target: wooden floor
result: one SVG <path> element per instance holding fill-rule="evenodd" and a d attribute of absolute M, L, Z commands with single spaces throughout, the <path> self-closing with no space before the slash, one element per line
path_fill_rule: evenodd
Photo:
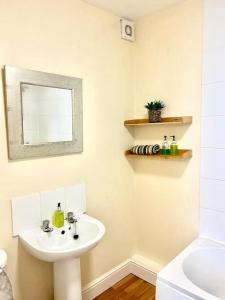
<path fill-rule="evenodd" d="M 95 300 L 123 300 L 127 299 L 132 300 L 155 300 L 155 288 L 154 286 L 139 278 L 131 274 L 130 274 L 119 282 L 94 299 Z"/>

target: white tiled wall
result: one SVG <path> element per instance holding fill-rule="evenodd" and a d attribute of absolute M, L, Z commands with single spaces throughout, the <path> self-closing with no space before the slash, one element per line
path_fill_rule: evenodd
<path fill-rule="evenodd" d="M 84 212 L 86 211 L 86 203 L 85 192 L 85 188 L 84 184 L 79 184 L 81 185 L 71 186 L 70 186 L 65 189 L 65 193 L 66 209 L 67 211 L 71 211 L 75 213 Z"/>
<path fill-rule="evenodd" d="M 40 194 L 41 214 L 41 217 L 43 221 L 45 219 L 52 220 L 53 213 L 56 209 L 57 208 L 57 204 L 60 203 L 61 205 L 61 210 L 66 211 L 65 193 L 65 189 L 64 188 L 60 188 L 55 190 L 42 192 Z"/>
<path fill-rule="evenodd" d="M 202 115 L 202 150 L 201 173 L 201 235 L 210 238 L 225 242 L 225 1 L 221 0 L 204 0 L 204 54 L 203 65 L 203 92 Z"/>
<path fill-rule="evenodd" d="M 71 186 L 50 191 L 41 192 L 31 195 L 20 197 L 16 197 L 12 199 L 12 209 L 13 231 L 14 236 L 18 235 L 22 232 L 29 230 L 36 227 L 40 227 L 43 220 L 47 218 L 51 222 L 53 214 L 56 209 L 59 202 L 61 203 L 62 210 L 64 210 L 65 214 L 70 211 L 74 212 L 75 214 L 82 213 L 86 212 L 86 207 L 85 184 L 79 184 L 77 185 Z"/>
<path fill-rule="evenodd" d="M 12 201 L 12 211 L 13 231 L 13 235 L 17 235 L 21 232 L 24 231 L 40 226 L 41 222 L 41 217 L 40 200 L 39 193 L 31 195 L 22 197 L 13 198 Z"/>

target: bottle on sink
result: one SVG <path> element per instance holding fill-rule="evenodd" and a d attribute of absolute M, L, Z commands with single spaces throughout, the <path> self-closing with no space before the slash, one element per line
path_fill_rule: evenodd
<path fill-rule="evenodd" d="M 178 147 L 175 136 L 174 134 L 173 136 L 170 137 L 172 137 L 172 141 L 170 145 L 170 154 L 173 155 L 177 155 L 178 153 Z"/>
<path fill-rule="evenodd" d="M 170 154 L 170 150 L 169 145 L 167 140 L 167 136 L 164 136 L 164 138 L 162 146 L 162 155 L 169 155 Z"/>
<path fill-rule="evenodd" d="M 61 203 L 58 203 L 57 208 L 58 209 L 54 212 L 53 219 L 53 225 L 58 228 L 63 227 L 64 225 L 64 212 L 61 208 Z"/>

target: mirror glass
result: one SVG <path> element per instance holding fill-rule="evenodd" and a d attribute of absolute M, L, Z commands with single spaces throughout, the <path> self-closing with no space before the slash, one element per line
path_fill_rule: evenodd
<path fill-rule="evenodd" d="M 23 83 L 21 83 L 22 114 L 23 138 L 24 145 L 35 145 L 58 142 L 73 141 L 73 97 L 71 89 L 66 89 Z"/>

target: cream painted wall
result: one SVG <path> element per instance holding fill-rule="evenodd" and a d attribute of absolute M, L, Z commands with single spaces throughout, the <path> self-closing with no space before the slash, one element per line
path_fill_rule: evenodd
<path fill-rule="evenodd" d="M 9 162 L 7 158 L 7 148 L 3 96 L 1 91 L 0 112 L 0 168 L 1 172 L 0 181 L 0 248 L 6 249 L 8 256 L 8 272 L 12 281 L 16 300 L 48 300 L 53 298 L 52 283 L 52 268 L 50 264 L 36 260 L 23 251 L 17 240 L 12 238 L 10 199 L 14 196 L 26 195 L 35 192 L 52 189 L 84 181 L 87 187 L 87 199 L 88 213 L 100 219 L 106 226 L 107 232 L 102 242 L 90 253 L 82 258 L 83 284 L 89 282 L 128 258 L 131 254 L 134 243 L 134 234 L 132 225 L 133 183 L 133 168 L 124 157 L 124 150 L 132 143 L 133 139 L 127 132 L 123 125 L 124 118 L 133 117 L 133 94 L 130 88 L 132 80 L 132 50 L 133 44 L 120 39 L 120 28 L 119 18 L 90 6 L 78 0 L 55 1 L 51 0 L 41 1 L 30 1 L 26 0 L 16 1 L 0 0 L 0 65 L 8 64 L 31 69 L 79 77 L 83 78 L 84 128 L 84 153 L 75 155 L 29 160 Z"/>
<path fill-rule="evenodd" d="M 135 47 L 135 65 L 136 71 L 135 100 L 135 117 L 142 117 L 146 112 L 144 107 L 145 101 L 160 97 L 165 101 L 167 106 L 163 115 L 171 116 L 188 115 L 193 116 L 193 124 L 189 126 L 165 126 L 150 128 L 137 128 L 135 133 L 136 143 L 155 142 L 162 143 L 163 136 L 175 134 L 180 147 L 193 148 L 193 158 L 189 161 L 156 161 L 141 159 L 131 162 L 135 170 L 135 188 L 136 212 L 139 220 L 137 253 L 164 265 L 169 261 L 197 235 L 198 231 L 199 197 L 200 117 L 201 89 L 202 22 L 202 2 L 198 0 L 187 0 L 180 4 L 150 16 L 142 18 L 137 22 L 137 39 Z"/>

